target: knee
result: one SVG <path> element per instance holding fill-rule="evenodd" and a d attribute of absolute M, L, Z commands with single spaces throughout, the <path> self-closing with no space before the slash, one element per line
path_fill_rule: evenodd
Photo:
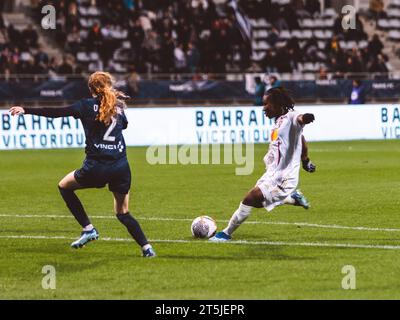
<path fill-rule="evenodd" d="M 73 193 L 75 191 L 73 190 L 68 188 L 65 184 L 59 183 L 58 186 L 59 191 L 62 196 Z"/>
<path fill-rule="evenodd" d="M 259 188 L 254 188 L 249 192 L 243 200 L 242 202 L 243 204 L 257 208 L 259 208 L 263 207 L 264 196 Z"/>
<path fill-rule="evenodd" d="M 64 196 L 68 191 L 63 185 L 59 183 L 58 186 L 59 191 L 62 196 Z"/>

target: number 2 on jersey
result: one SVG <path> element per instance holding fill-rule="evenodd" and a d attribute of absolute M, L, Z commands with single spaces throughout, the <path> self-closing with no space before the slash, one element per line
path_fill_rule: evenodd
<path fill-rule="evenodd" d="M 117 123 L 117 122 L 116 118 L 112 118 L 112 121 L 105 134 L 104 135 L 103 140 L 106 141 L 113 142 L 115 141 L 115 137 L 110 135 L 115 127 Z"/>

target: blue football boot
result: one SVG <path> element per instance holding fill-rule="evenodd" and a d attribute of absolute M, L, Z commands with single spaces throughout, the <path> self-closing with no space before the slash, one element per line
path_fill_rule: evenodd
<path fill-rule="evenodd" d="M 230 236 L 222 231 L 220 232 L 218 232 L 215 236 L 210 238 L 209 241 L 218 242 L 225 242 L 231 240 L 231 236 Z"/>
<path fill-rule="evenodd" d="M 295 206 L 301 206 L 305 209 L 309 209 L 310 205 L 309 201 L 305 198 L 305 196 L 299 191 L 301 190 L 297 190 L 291 194 L 291 196 L 295 201 Z"/>
<path fill-rule="evenodd" d="M 94 228 L 90 231 L 82 231 L 80 238 L 75 241 L 70 246 L 76 249 L 81 248 L 89 242 L 94 240 L 98 240 L 99 236 L 99 234 L 95 228 Z"/>

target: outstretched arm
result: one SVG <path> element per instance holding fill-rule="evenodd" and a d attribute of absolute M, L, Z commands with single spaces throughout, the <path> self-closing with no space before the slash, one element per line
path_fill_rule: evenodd
<path fill-rule="evenodd" d="M 301 125 L 305 125 L 310 123 L 314 121 L 315 119 L 314 114 L 308 113 L 304 113 L 306 114 L 300 114 L 297 118 L 298 123 Z"/>
<path fill-rule="evenodd" d="M 24 108 L 19 106 L 15 106 L 11 107 L 9 111 L 12 115 L 29 114 L 43 116 L 51 118 L 65 117 L 72 116 L 76 118 L 80 118 L 80 111 L 78 106 L 79 105 L 75 104 L 67 107 L 57 108 Z"/>
<path fill-rule="evenodd" d="M 308 156 L 308 147 L 303 134 L 302 136 L 302 150 L 301 157 L 302 165 L 304 170 L 311 173 L 316 171 L 316 167 L 311 161 Z"/>

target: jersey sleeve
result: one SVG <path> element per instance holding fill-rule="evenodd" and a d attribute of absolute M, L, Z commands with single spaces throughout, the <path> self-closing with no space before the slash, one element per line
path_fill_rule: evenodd
<path fill-rule="evenodd" d="M 123 110 L 121 117 L 122 115 L 122 119 L 123 129 L 126 129 L 128 126 L 128 121 L 125 113 Z"/>
<path fill-rule="evenodd" d="M 126 129 L 128 125 L 128 121 L 123 107 L 118 106 L 117 109 L 117 113 L 120 117 L 120 118 L 122 125 L 123 129 Z"/>
<path fill-rule="evenodd" d="M 300 114 L 299 112 L 290 112 L 291 122 L 293 127 L 300 131 L 301 130 L 304 128 L 304 125 L 299 123 L 298 120 L 298 118 Z"/>
<path fill-rule="evenodd" d="M 66 117 L 71 116 L 77 119 L 82 117 L 82 104 L 80 101 L 68 107 L 56 108 L 24 108 L 26 114 L 29 114 L 41 116 L 52 118 Z"/>

